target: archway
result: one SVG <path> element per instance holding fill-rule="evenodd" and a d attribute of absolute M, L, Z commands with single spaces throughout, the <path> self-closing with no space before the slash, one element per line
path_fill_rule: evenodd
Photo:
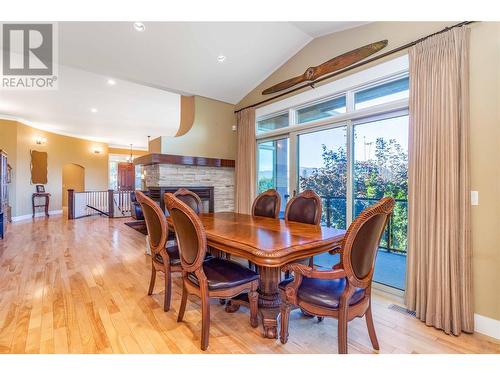
<path fill-rule="evenodd" d="M 73 189 L 78 192 L 85 191 L 85 168 L 77 164 L 70 163 L 63 166 L 62 177 L 62 206 L 67 208 L 68 202 L 68 196 L 67 189 Z"/>

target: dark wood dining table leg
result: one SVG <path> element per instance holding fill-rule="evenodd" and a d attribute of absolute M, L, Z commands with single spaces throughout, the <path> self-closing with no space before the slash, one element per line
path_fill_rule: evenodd
<path fill-rule="evenodd" d="M 260 276 L 260 281 L 258 290 L 259 296 L 258 302 L 259 310 L 264 332 L 264 337 L 272 339 L 277 339 L 278 319 L 280 311 L 280 296 L 278 286 L 281 275 L 280 267 L 269 267 L 257 266 L 257 269 Z M 225 308 L 226 312 L 231 313 L 235 312 L 239 310 L 240 305 L 248 306 L 247 294 L 238 296 L 234 299 L 228 301 Z"/>
<path fill-rule="evenodd" d="M 278 317 L 280 310 L 280 296 L 278 286 L 281 275 L 281 271 L 279 267 L 269 267 L 257 266 L 260 277 L 260 282 L 258 291 L 259 293 L 259 310 L 264 331 L 264 336 L 267 338 L 273 339 L 277 338 Z"/>

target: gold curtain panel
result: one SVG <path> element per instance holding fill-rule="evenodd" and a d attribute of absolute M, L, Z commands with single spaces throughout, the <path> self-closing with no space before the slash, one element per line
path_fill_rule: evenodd
<path fill-rule="evenodd" d="M 41 152 L 33 150 L 29 153 L 31 153 L 31 184 L 47 184 L 48 180 L 47 175 L 48 171 L 47 162 L 47 158 L 48 156 L 46 152 Z"/>

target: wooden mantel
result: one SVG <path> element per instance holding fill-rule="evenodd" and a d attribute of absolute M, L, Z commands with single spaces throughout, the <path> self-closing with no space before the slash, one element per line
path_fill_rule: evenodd
<path fill-rule="evenodd" d="M 235 168 L 235 160 L 228 159 L 208 158 L 204 157 L 186 156 L 176 155 L 155 153 L 151 153 L 146 155 L 141 156 L 134 159 L 134 165 L 145 165 L 168 164 L 180 165 L 197 166 L 220 167 L 224 167 Z"/>

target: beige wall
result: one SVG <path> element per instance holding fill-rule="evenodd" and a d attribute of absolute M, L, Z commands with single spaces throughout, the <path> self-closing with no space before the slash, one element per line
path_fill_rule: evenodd
<path fill-rule="evenodd" d="M 500 95 L 500 23 L 481 22 L 471 25 L 470 79 L 471 131 L 470 143 L 471 151 L 471 189 L 479 191 L 480 205 L 472 207 L 473 265 L 474 275 L 475 313 L 500 320 L 500 246 Z M 303 73 L 308 66 L 315 66 L 341 53 L 377 40 L 388 39 L 389 44 L 386 50 L 399 46 L 441 29 L 456 22 L 379 22 L 319 38 L 312 41 L 244 98 L 236 107 L 240 108 L 266 98 L 259 93 L 264 89 L 281 81 Z"/>
<path fill-rule="evenodd" d="M 85 191 L 85 168 L 77 164 L 70 163 L 63 166 L 62 179 L 62 185 L 63 207 L 68 207 L 68 189 L 72 189 L 76 191 L 76 192 Z"/>
<path fill-rule="evenodd" d="M 129 156 L 130 154 L 130 149 L 122 148 L 110 147 L 108 148 L 108 152 L 109 154 L 120 155 L 125 155 Z M 138 150 L 133 149 L 132 152 L 133 157 L 142 156 L 148 154 L 148 151 Z"/>
<path fill-rule="evenodd" d="M 195 112 L 194 123 L 191 129 L 184 135 L 177 137 L 161 137 L 161 152 L 167 154 L 208 157 L 230 159 L 235 159 L 236 155 L 236 132 L 232 130 L 232 126 L 236 124 L 234 112 L 234 105 L 202 97 L 195 96 Z"/>
<path fill-rule="evenodd" d="M 16 190 L 14 187 L 16 183 L 17 171 L 16 155 L 17 155 L 17 121 L 12 121 L 0 119 L 0 149 L 3 149 L 8 155 L 8 162 L 13 169 L 11 182 L 9 185 L 9 203 L 12 208 L 12 216 L 15 216 L 15 205 L 12 203 L 16 201 Z"/>
<path fill-rule="evenodd" d="M 48 153 L 48 183 L 45 187 L 47 192 L 51 193 L 51 199 L 50 210 L 60 210 L 62 206 L 62 174 L 64 165 L 70 163 L 78 164 L 85 168 L 85 187 L 89 190 L 106 190 L 108 183 L 108 148 L 106 144 L 88 141 L 72 137 L 64 136 L 35 129 L 15 121 L 0 120 L 0 148 L 5 148 L 9 154 L 9 162 L 13 166 L 14 180 L 9 188 L 10 201 L 13 211 L 13 216 L 19 216 L 31 214 L 31 194 L 35 191 L 35 187 L 30 182 L 30 150 L 44 151 Z M 48 142 L 43 145 L 36 145 L 34 139 L 38 136 L 45 137 Z M 100 154 L 95 154 L 92 149 L 97 146 L 102 150 Z"/>
<path fill-rule="evenodd" d="M 471 189 L 479 191 L 480 205 L 472 207 L 472 227 L 475 301 L 477 313 L 500 320 L 500 160 L 500 23 L 481 23 L 472 26 L 471 39 L 470 70 L 470 102 L 471 134 L 470 138 L 471 156 Z"/>
<path fill-rule="evenodd" d="M 237 109 L 250 105 L 274 95 L 260 95 L 263 90 L 275 84 L 290 78 L 303 74 L 307 67 L 316 66 L 332 58 L 355 48 L 380 40 L 387 39 L 388 44 L 381 53 L 415 40 L 457 22 L 377 22 L 336 33 L 327 35 L 314 39 L 294 56 L 274 72 L 241 100 L 236 106 Z M 338 79 L 348 75 L 405 53 L 401 51 L 399 54 L 390 56 L 384 60 L 380 60 L 338 76 L 333 79 Z M 318 86 L 333 81 L 326 80 L 317 85 Z M 297 91 L 291 95 L 294 95 L 302 91 Z"/>
<path fill-rule="evenodd" d="M 162 139 L 163 138 L 159 137 L 149 141 L 148 150 L 151 153 L 161 153 L 161 143 Z"/>

